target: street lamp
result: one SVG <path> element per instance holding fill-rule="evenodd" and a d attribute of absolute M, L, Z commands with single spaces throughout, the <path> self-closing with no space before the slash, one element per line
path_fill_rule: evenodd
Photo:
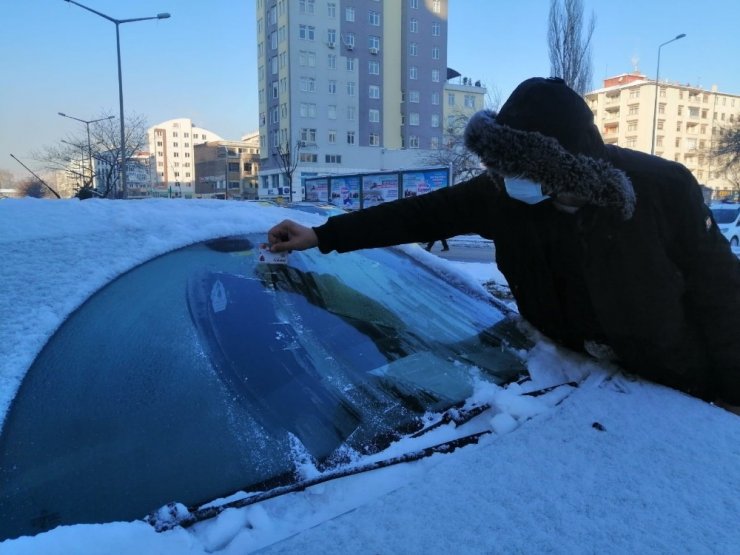
<path fill-rule="evenodd" d="M 651 147 L 651 154 L 654 154 L 655 150 L 656 129 L 657 119 L 658 88 L 660 64 L 660 52 L 662 47 L 670 43 L 685 37 L 687 35 L 683 33 L 659 45 L 658 50 L 657 67 L 656 71 L 655 90 L 654 112 L 653 117 L 653 123 Z"/>
<path fill-rule="evenodd" d="M 113 18 L 107 15 L 83 5 L 73 0 L 65 0 L 97 15 L 115 24 L 116 28 L 117 57 L 118 67 L 119 102 L 120 132 L 120 173 L 122 198 L 126 199 L 127 195 L 125 152 L 125 130 L 123 100 L 122 77 L 121 62 L 119 25 L 125 23 L 157 19 L 165 19 L 170 17 L 170 13 L 160 13 L 155 16 L 138 18 L 120 19 Z"/>
<path fill-rule="evenodd" d="M 89 185 L 92 186 L 93 175 L 92 156 L 91 146 L 90 131 L 90 124 L 102 121 L 113 119 L 116 116 L 110 116 L 103 118 L 92 120 L 85 120 L 72 116 L 66 114 L 58 111 L 58 115 L 84 123 L 86 126 L 87 135 L 88 151 L 88 161 L 91 180 Z"/>

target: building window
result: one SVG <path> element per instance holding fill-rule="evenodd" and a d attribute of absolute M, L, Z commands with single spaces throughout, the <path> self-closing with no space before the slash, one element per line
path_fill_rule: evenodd
<path fill-rule="evenodd" d="M 328 154 L 326 155 L 325 156 L 325 163 L 330 164 L 341 164 L 341 155 L 334 155 Z"/>
<path fill-rule="evenodd" d="M 663 130 L 665 121 L 665 120 L 660 119 L 662 120 L 658 120 L 657 125 L 657 129 L 659 130 Z"/>
<path fill-rule="evenodd" d="M 308 163 L 316 163 L 318 158 L 317 154 L 313 153 L 300 153 L 299 158 L 301 162 Z"/>
<path fill-rule="evenodd" d="M 410 32 L 414 33 L 418 33 L 419 29 L 419 23 L 417 19 L 411 17 L 410 22 Z"/>
<path fill-rule="evenodd" d="M 678 105 L 677 110 L 677 115 L 680 116 L 683 114 L 683 107 L 682 105 Z"/>
<path fill-rule="evenodd" d="M 328 29 L 327 32 L 327 42 L 330 47 L 333 47 L 336 43 L 336 29 Z"/>
<path fill-rule="evenodd" d="M 415 90 L 410 90 L 408 94 L 408 101 L 411 103 L 419 103 L 420 99 L 420 95 L 419 91 Z"/>
<path fill-rule="evenodd" d="M 329 130 L 328 133 L 328 142 L 331 144 L 335 144 L 336 142 L 336 130 Z"/>
<path fill-rule="evenodd" d="M 409 135 L 409 148 L 419 148 L 419 137 L 415 135 L 411 135 L 410 137 Z"/>
<path fill-rule="evenodd" d="M 328 3 L 327 6 L 327 13 L 328 17 L 333 18 L 337 17 L 336 16 L 336 4 L 334 3 Z"/>
<path fill-rule="evenodd" d="M 440 48 L 436 46 L 435 45 L 432 49 L 432 59 L 439 60 L 440 58 Z"/>
<path fill-rule="evenodd" d="M 369 98 L 374 99 L 379 99 L 380 97 L 380 87 L 376 85 L 370 85 L 369 87 L 368 94 Z"/>
<path fill-rule="evenodd" d="M 346 69 L 349 71 L 354 71 L 355 67 L 355 59 L 353 58 L 346 58 Z"/>
<path fill-rule="evenodd" d="M 337 109 L 336 105 L 329 105 L 328 107 L 328 111 L 327 113 L 328 119 L 336 119 L 337 117 Z"/>
<path fill-rule="evenodd" d="M 336 64 L 337 56 L 334 54 L 328 54 L 327 61 L 329 70 L 330 69 L 336 69 Z"/>
<path fill-rule="evenodd" d="M 352 7 L 347 7 L 345 11 L 345 20 L 349 22 L 354 22 L 355 20 L 355 9 Z"/>
<path fill-rule="evenodd" d="M 440 94 L 437 92 L 433 92 L 431 96 L 431 101 L 432 105 L 439 105 L 440 103 Z"/>
<path fill-rule="evenodd" d="M 409 55 L 412 56 L 417 56 L 418 54 L 418 44 L 414 42 L 413 42 L 409 44 Z"/>
<path fill-rule="evenodd" d="M 638 124 L 637 120 L 630 120 L 629 122 L 628 120 L 627 131 L 630 132 L 636 132 L 637 130 L 637 124 Z"/>
<path fill-rule="evenodd" d="M 315 92 L 315 78 L 309 77 L 300 77 L 300 90 L 303 92 Z"/>
<path fill-rule="evenodd" d="M 432 24 L 432 36 L 440 36 L 441 34 L 441 27 L 440 23 L 436 22 Z"/>
<path fill-rule="evenodd" d="M 628 106 L 628 115 L 638 115 L 639 113 L 639 104 L 632 104 Z"/>
<path fill-rule="evenodd" d="M 370 133 L 369 138 L 369 146 L 379 146 L 380 144 L 380 135 L 377 133 Z"/>
<path fill-rule="evenodd" d="M 419 7 L 419 0 L 410 0 L 410 7 L 413 9 L 418 9 Z"/>
<path fill-rule="evenodd" d="M 299 53 L 299 65 L 309 67 L 315 67 L 316 63 L 316 57 L 315 52 L 311 51 L 300 50 Z"/>
<path fill-rule="evenodd" d="M 368 23 L 372 26 L 380 26 L 380 16 L 379 12 L 372 10 L 371 9 L 368 13 Z"/>
<path fill-rule="evenodd" d="M 347 134 L 347 144 L 355 144 L 355 131 L 348 131 Z"/>
<path fill-rule="evenodd" d="M 464 98 L 464 106 L 467 108 L 475 108 L 475 96 L 473 95 L 465 95 Z"/>
<path fill-rule="evenodd" d="M 315 14 L 315 0 L 299 0 L 299 10 L 301 14 Z"/>
<path fill-rule="evenodd" d="M 435 82 L 439 82 L 440 80 L 440 71 L 437 69 L 433 69 L 432 72 L 432 81 Z"/>
<path fill-rule="evenodd" d="M 455 94 L 453 93 L 448 93 L 448 103 L 447 101 L 448 106 L 455 106 Z"/>
<path fill-rule="evenodd" d="M 355 35 L 353 32 L 349 32 L 344 35 L 344 43 L 350 50 L 354 48 L 355 44 Z"/>
<path fill-rule="evenodd" d="M 432 114 L 431 119 L 431 127 L 436 128 L 438 128 L 440 124 L 440 118 L 438 114 Z"/>
<path fill-rule="evenodd" d="M 659 103 L 658 108 L 658 113 L 663 114 L 665 113 L 665 109 L 666 105 L 665 103 Z"/>
<path fill-rule="evenodd" d="M 347 84 L 346 88 L 348 97 L 349 96 L 354 96 L 355 94 L 355 82 L 351 81 L 348 81 Z"/>
<path fill-rule="evenodd" d="M 316 128 L 300 128 L 300 137 L 301 141 L 309 143 L 316 143 Z"/>
<path fill-rule="evenodd" d="M 416 66 L 411 66 L 409 69 L 409 79 L 414 80 L 418 79 L 418 67 Z"/>
<path fill-rule="evenodd" d="M 680 121 L 678 121 L 676 125 L 676 131 L 679 132 L 682 130 L 682 122 Z"/>
<path fill-rule="evenodd" d="M 418 126 L 420 121 L 419 113 L 417 112 L 413 112 L 409 113 L 409 125 L 414 126 Z"/>
<path fill-rule="evenodd" d="M 337 81 L 335 80 L 329 80 L 328 83 L 328 93 L 331 94 L 336 94 L 337 90 Z"/>
<path fill-rule="evenodd" d="M 316 118 L 316 103 L 300 103 L 300 117 Z"/>
<path fill-rule="evenodd" d="M 299 38 L 303 40 L 308 40 L 312 41 L 315 40 L 315 27 L 313 26 L 305 25 L 301 24 L 303 25 L 299 25 Z"/>
<path fill-rule="evenodd" d="M 356 118 L 356 107 L 352 106 L 348 106 L 347 109 L 347 119 L 353 122 Z"/>
<path fill-rule="evenodd" d="M 372 50 L 379 50 L 380 46 L 380 38 L 376 36 L 369 36 L 368 39 L 368 47 Z"/>
<path fill-rule="evenodd" d="M 377 123 L 380 121 L 379 114 L 379 110 L 377 109 L 370 109 L 369 112 L 369 121 L 372 123 Z"/>
<path fill-rule="evenodd" d="M 376 61 L 372 60 L 368 62 L 368 73 L 371 75 L 379 75 L 380 73 L 380 63 Z"/>
<path fill-rule="evenodd" d="M 441 11 L 441 0 L 433 0 L 432 3 L 432 11 L 435 13 L 440 13 Z M 417 146 L 418 148 L 418 143 Z"/>

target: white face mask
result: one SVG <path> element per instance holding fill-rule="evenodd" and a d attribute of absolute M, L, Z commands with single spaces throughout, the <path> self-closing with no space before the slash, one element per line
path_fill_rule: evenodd
<path fill-rule="evenodd" d="M 504 178 L 505 188 L 508 195 L 512 198 L 528 204 L 536 204 L 550 197 L 547 195 L 543 195 L 541 185 L 530 180 L 519 178 Z"/>

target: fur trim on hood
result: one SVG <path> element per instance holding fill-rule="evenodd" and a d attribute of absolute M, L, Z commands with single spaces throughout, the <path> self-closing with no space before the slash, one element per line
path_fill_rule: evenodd
<path fill-rule="evenodd" d="M 477 154 L 490 171 L 503 177 L 516 177 L 525 178 L 541 184 L 545 194 L 554 195 L 566 193 L 585 200 L 588 204 L 616 210 L 626 220 L 633 215 L 636 201 L 635 192 L 629 179 L 624 172 L 615 168 L 607 161 L 580 154 L 572 154 L 562 147 L 557 140 L 535 131 L 521 131 L 496 122 L 497 112 L 485 110 L 477 113 L 470 119 L 465 131 L 465 145 Z"/>

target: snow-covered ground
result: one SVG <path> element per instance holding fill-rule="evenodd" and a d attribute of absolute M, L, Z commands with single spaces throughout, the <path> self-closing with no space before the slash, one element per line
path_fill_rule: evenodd
<path fill-rule="evenodd" d="M 488 431 L 479 443 L 445 454 L 341 479 L 239 509 L 228 509 L 215 518 L 186 529 L 179 528 L 159 533 L 143 521 L 59 527 L 47 533 L 0 543 L 0 554 L 92 554 L 107 553 L 176 554 L 304 553 L 740 553 L 740 417 L 667 388 L 626 377 L 616 370 L 557 348 L 535 334 L 536 345 L 527 357 L 535 388 L 575 380 L 580 387 L 560 387 L 541 397 L 526 396 L 518 384 L 503 389 L 480 383 L 470 403 L 488 403 L 492 408 L 459 429 L 446 425 L 417 440 L 403 440 L 375 458 L 387 458 L 473 432 Z M 114 277 L 152 257 L 193 242 L 228 234 L 260 232 L 287 216 L 284 209 L 221 201 L 56 201 L 27 199 L 0 201 L 0 259 L 4 268 L 0 303 L 0 414 L 4 416 L 25 372 L 47 339 L 74 309 Z M 416 247 L 406 251 L 472 284 L 503 281 L 494 264 L 449 263 Z M 294 212 L 290 216 L 307 224 L 320 223 L 322 217 Z M 305 477 L 316 476 L 316 470 L 308 465 L 296 469 Z"/>

